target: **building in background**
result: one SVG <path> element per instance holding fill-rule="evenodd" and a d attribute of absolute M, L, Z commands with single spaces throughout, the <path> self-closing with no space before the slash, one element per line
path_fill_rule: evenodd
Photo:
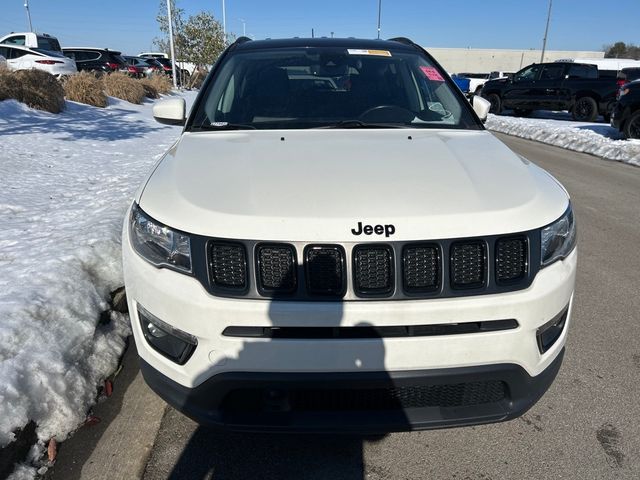
<path fill-rule="evenodd" d="M 541 50 L 482 49 L 464 48 L 435 48 L 425 47 L 449 73 L 467 72 L 482 73 L 488 73 L 492 71 L 515 72 L 528 65 L 540 62 Z M 604 51 L 560 51 L 546 50 L 544 61 L 549 62 L 561 59 L 574 58 L 604 58 Z"/>

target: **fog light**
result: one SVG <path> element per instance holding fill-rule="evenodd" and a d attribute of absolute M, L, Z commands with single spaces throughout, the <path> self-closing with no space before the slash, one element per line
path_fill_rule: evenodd
<path fill-rule="evenodd" d="M 555 317 L 537 330 L 537 339 L 538 347 L 541 353 L 545 353 L 558 340 L 564 329 L 566 323 L 568 312 L 568 306 Z"/>
<path fill-rule="evenodd" d="M 181 365 L 187 362 L 197 346 L 197 338 L 164 322 L 146 310 L 142 306 L 138 305 L 137 310 L 144 337 L 150 346 L 159 353 L 173 361 Z"/>

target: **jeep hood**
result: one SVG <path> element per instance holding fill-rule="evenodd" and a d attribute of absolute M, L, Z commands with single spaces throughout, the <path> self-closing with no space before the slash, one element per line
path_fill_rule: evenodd
<path fill-rule="evenodd" d="M 324 242 L 373 241 L 438 239 L 521 232 L 540 227 L 557 219 L 568 206 L 568 194 L 549 174 L 515 154 L 489 132 L 474 131 L 397 129 L 330 130 L 245 131 L 185 133 L 157 166 L 138 199 L 143 210 L 168 226 L 191 233 L 224 238 Z M 395 234 L 388 239 L 383 235 L 355 236 L 350 232 L 359 222 L 368 225 L 395 225 Z"/>

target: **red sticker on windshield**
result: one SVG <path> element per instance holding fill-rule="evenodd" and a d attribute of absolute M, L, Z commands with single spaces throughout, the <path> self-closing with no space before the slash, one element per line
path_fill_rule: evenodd
<path fill-rule="evenodd" d="M 433 81 L 444 82 L 444 78 L 441 75 L 437 70 L 437 69 L 433 67 L 421 66 L 420 68 L 421 70 L 428 79 Z"/>

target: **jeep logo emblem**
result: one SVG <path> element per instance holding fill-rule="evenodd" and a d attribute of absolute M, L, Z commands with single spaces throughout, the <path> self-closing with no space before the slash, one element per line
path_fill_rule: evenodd
<path fill-rule="evenodd" d="M 393 224 L 379 225 L 363 225 L 362 222 L 358 222 L 357 228 L 351 229 L 352 234 L 358 236 L 364 233 L 366 235 L 370 235 L 374 234 L 379 235 L 385 234 L 385 237 L 389 237 L 395 233 L 395 227 Z"/>

